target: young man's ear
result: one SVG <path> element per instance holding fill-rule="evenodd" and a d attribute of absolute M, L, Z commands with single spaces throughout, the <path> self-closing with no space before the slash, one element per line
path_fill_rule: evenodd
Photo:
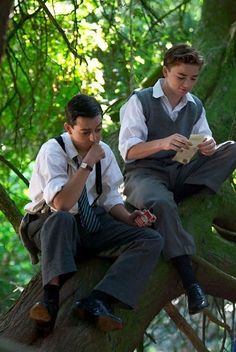
<path fill-rule="evenodd" d="M 65 131 L 69 133 L 70 134 L 72 134 L 73 128 L 71 125 L 66 122 L 65 121 L 64 126 Z"/>
<path fill-rule="evenodd" d="M 169 71 L 167 67 L 165 66 L 164 65 L 162 70 L 164 78 L 167 76 L 167 72 Z"/>

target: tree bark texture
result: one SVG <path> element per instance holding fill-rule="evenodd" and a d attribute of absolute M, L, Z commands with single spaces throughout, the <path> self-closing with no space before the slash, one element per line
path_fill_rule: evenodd
<path fill-rule="evenodd" d="M 13 0 L 1 0 L 0 22 L 0 63 L 4 52 L 4 50 L 6 42 L 6 36 L 7 26 L 11 9 L 12 8 Z"/>
<path fill-rule="evenodd" d="M 28 314 L 30 307 L 42 296 L 41 277 L 40 273 L 32 280 L 23 292 L 20 298 L 7 314 L 1 317 L 0 330 L 0 336 L 22 344 L 28 345 L 41 352 L 60 352 L 64 351 L 73 352 L 91 352 L 95 350 L 107 352 L 131 352 L 137 347 L 147 327 L 151 321 L 170 301 L 183 293 L 183 288 L 174 269 L 170 263 L 161 260 L 158 264 L 142 297 L 137 308 L 133 311 L 127 311 L 117 308 L 116 313 L 121 316 L 124 322 L 123 330 L 106 334 L 98 331 L 92 325 L 79 321 L 72 313 L 71 308 L 74 301 L 78 298 L 87 295 L 90 291 L 103 276 L 111 262 L 99 259 L 92 259 L 78 264 L 78 272 L 62 287 L 60 309 L 53 334 L 43 339 L 36 336 L 33 323 L 29 318 Z M 236 246 L 222 238 L 212 230 L 212 222 L 222 205 L 222 197 L 218 195 L 207 198 L 203 195 L 198 195 L 186 201 L 181 206 L 182 217 L 186 228 L 193 233 L 197 244 L 197 256 L 193 258 L 194 266 L 197 276 L 206 292 L 211 295 L 236 302 Z M 227 184 L 224 188 L 224 194 L 228 189 Z"/>
<path fill-rule="evenodd" d="M 42 295 L 41 279 L 40 274 L 33 278 L 16 303 L 0 320 L 0 338 L 5 338 L 30 346 L 34 351 L 47 352 L 92 352 L 96 351 L 111 352 L 131 352 L 138 346 L 148 325 L 155 315 L 173 299 L 179 296 L 184 292 L 173 267 L 162 260 L 158 264 L 142 297 L 137 308 L 133 311 L 116 310 L 117 314 L 121 316 L 124 322 L 124 330 L 107 334 L 101 333 L 87 323 L 78 321 L 72 314 L 71 309 L 74 300 L 87 294 L 103 276 L 111 262 L 99 259 L 95 259 L 80 263 L 78 271 L 62 288 L 60 309 L 53 334 L 44 339 L 37 338 L 33 323 L 28 316 L 29 309 Z M 194 45 L 201 50 L 206 58 L 207 63 L 202 72 L 195 92 L 203 101 L 206 108 L 209 122 L 218 143 L 229 138 L 235 139 L 235 121 L 236 101 L 235 97 L 236 75 L 236 53 L 235 49 L 236 31 L 236 0 L 205 0 L 202 9 L 202 19 Z M 198 195 L 184 202 L 180 207 L 180 212 L 185 228 L 194 235 L 197 247 L 197 256 L 193 258 L 196 273 L 207 294 L 236 302 L 236 248 L 235 243 L 227 241 L 218 234 L 212 227 L 215 223 L 215 228 L 232 234 L 236 233 L 236 192 L 233 183 L 226 182 L 222 187 L 219 195 L 210 196 Z M 5 214 L 10 219 L 11 202 L 6 202 L 4 192 L 0 192 L 0 207 L 9 209 Z M 16 212 L 11 221 L 16 229 L 19 225 L 20 215 Z"/>
<path fill-rule="evenodd" d="M 228 139 L 236 140 L 236 124 L 235 120 L 236 102 L 235 96 L 236 76 L 236 64 L 235 66 L 236 54 L 235 46 L 236 38 L 236 2 L 233 0 L 205 0 L 202 7 L 202 15 L 198 31 L 195 36 L 193 45 L 199 49 L 203 53 L 206 63 L 200 75 L 199 80 L 194 91 L 202 100 L 207 112 L 207 116 L 215 138 L 218 143 Z"/>

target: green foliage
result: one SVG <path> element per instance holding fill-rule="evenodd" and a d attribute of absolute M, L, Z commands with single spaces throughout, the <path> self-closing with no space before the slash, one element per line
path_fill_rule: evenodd
<path fill-rule="evenodd" d="M 1 264 L 0 275 L 0 295 L 1 299 L 0 310 L 0 314 L 4 312 L 11 307 L 13 302 L 19 295 L 19 294 L 23 289 L 24 285 L 26 285 L 32 277 L 36 269 L 32 267 L 28 254 L 13 230 L 10 224 L 6 222 L 2 215 L 0 215 L 1 228 L 0 235 L 0 260 Z"/>
<path fill-rule="evenodd" d="M 44 3 L 40 1 L 20 2 L 16 4 L 8 33 L 7 50 L 2 65 L 0 79 L 0 105 L 1 121 L 0 140 L 4 147 L 2 151 L 5 157 L 15 163 L 24 172 L 29 162 L 34 159 L 39 146 L 45 140 L 61 131 L 64 117 L 64 107 L 69 98 L 79 91 L 95 95 L 103 104 L 105 109 L 109 106 L 109 113 L 117 119 L 117 114 L 112 114 L 112 106 L 116 100 L 126 96 L 148 76 L 153 68 L 160 64 L 162 54 L 171 43 L 191 40 L 200 16 L 200 1 L 192 0 L 185 1 L 181 6 L 170 1 L 150 1 L 146 2 L 106 0 L 105 1 L 87 0 L 83 2 L 68 1 L 48 2 Z"/>
<path fill-rule="evenodd" d="M 110 140 L 118 159 L 117 146 L 117 131 L 119 127 L 118 111 L 125 98 L 155 72 L 161 63 L 163 53 L 173 42 L 192 42 L 200 19 L 202 0 L 173 1 L 169 0 L 78 0 L 56 1 L 31 0 L 16 2 L 13 15 L 10 21 L 7 39 L 6 54 L 1 64 L 0 85 L 0 155 L 10 162 L 29 180 L 32 169 L 33 161 L 41 144 L 49 138 L 59 134 L 63 130 L 64 108 L 68 100 L 79 91 L 96 96 L 101 103 L 105 112 L 104 121 L 104 139 Z M 0 233 L 0 297 L 1 301 L 0 314 L 10 306 L 38 268 L 32 267 L 27 253 L 11 226 L 0 213 L 1 228 Z M 236 102 L 230 88 L 235 86 L 235 78 L 234 45 L 228 47 L 227 57 L 234 56 L 223 81 L 217 81 L 221 68 L 215 67 L 210 75 L 203 76 L 206 83 L 199 88 L 200 97 L 204 97 L 210 110 L 210 121 L 218 140 L 225 139 L 229 133 L 231 138 L 235 138 L 235 116 L 232 116 Z M 1 162 L 0 174 L 1 182 L 19 209 L 23 212 L 23 207 L 27 201 L 27 187 L 11 169 Z M 169 326 L 169 318 L 158 316 L 165 328 Z M 209 86 L 213 87 L 217 86 L 212 100 L 209 99 Z M 173 325 L 169 327 L 170 334 L 174 334 L 175 329 Z M 179 342 L 178 348 L 184 347 L 185 342 Z M 221 130 L 217 129 L 217 124 L 223 125 Z M 222 96 L 222 83 L 225 88 Z M 160 322 L 156 320 L 155 325 Z"/>

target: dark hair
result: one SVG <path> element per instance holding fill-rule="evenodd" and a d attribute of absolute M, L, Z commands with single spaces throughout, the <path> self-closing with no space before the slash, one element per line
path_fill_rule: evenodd
<path fill-rule="evenodd" d="M 203 57 L 197 50 L 190 46 L 189 45 L 180 43 L 173 46 L 165 53 L 164 60 L 164 65 L 168 68 L 170 68 L 174 66 L 182 63 L 187 64 L 197 65 L 201 67 L 204 63 L 204 61 Z"/>
<path fill-rule="evenodd" d="M 81 117 L 92 118 L 103 114 L 102 108 L 95 98 L 92 97 L 81 93 L 79 93 L 70 100 L 67 105 L 65 111 L 66 119 L 67 123 L 73 126 L 75 125 L 77 117 Z"/>

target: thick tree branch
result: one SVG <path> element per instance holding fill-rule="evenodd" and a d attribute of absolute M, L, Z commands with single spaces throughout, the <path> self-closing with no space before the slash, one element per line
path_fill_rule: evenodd
<path fill-rule="evenodd" d="M 208 318 L 210 321 L 219 326 L 225 329 L 226 329 L 226 330 L 230 335 L 231 333 L 231 329 L 229 325 L 224 322 L 223 322 L 220 320 L 215 316 L 211 313 L 209 309 L 208 308 L 205 312 L 205 314 Z"/>
<path fill-rule="evenodd" d="M 220 269 L 213 265 L 208 261 L 204 259 L 199 256 L 195 256 L 193 259 L 193 263 L 196 265 L 198 278 L 203 285 L 207 293 L 214 296 L 229 300 L 229 301 L 234 302 L 236 301 L 236 275 L 232 276 L 224 272 L 224 266 L 219 263 Z M 236 246 L 234 246 L 234 250 L 236 251 Z M 225 259 L 227 262 L 227 253 Z M 235 254 L 234 258 L 236 258 L 236 253 Z M 198 251 L 201 253 L 201 250 Z"/>
<path fill-rule="evenodd" d="M 71 341 L 71 351 L 76 350 L 76 346 L 80 345 L 80 352 L 93 352 L 94 348 L 109 352 L 116 346 L 116 352 L 132 351 L 137 346 L 150 322 L 166 304 L 183 293 L 183 288 L 178 281 L 177 274 L 171 264 L 161 261 L 158 265 L 143 296 L 136 310 L 132 312 L 118 311 L 124 321 L 125 328 L 120 332 L 112 333 L 108 339 L 91 326 L 79 321 L 72 315 L 71 309 L 74 299 L 87 295 L 90 291 L 103 276 L 111 262 L 97 260 L 80 263 L 78 272 L 64 285 L 61 294 L 61 307 L 53 335 L 42 341 L 35 340 L 33 324 L 27 317 L 29 309 L 34 302 L 41 298 L 42 291 L 41 280 L 39 276 L 34 279 L 26 289 L 18 301 L 8 314 L 1 321 L 0 326 L 1 336 L 8 338 L 15 339 L 22 343 L 35 345 L 39 346 L 39 351 L 60 352 L 64 349 L 63 341 L 66 333 L 67 337 Z M 235 268 L 236 248 L 233 243 L 227 243 L 228 247 L 221 250 L 224 261 L 218 260 L 217 264 L 218 268 L 199 257 L 193 258 L 197 276 L 206 292 L 209 294 L 236 302 L 236 272 Z M 210 254 L 213 242 L 206 242 L 206 237 L 211 235 L 208 228 L 203 241 L 197 231 L 193 231 L 197 244 L 198 252 L 212 261 Z M 201 196 L 197 196 L 191 209 L 190 203 L 186 202 L 181 208 L 190 207 L 184 216 L 190 217 L 188 212 L 192 213 L 196 205 L 198 210 L 202 204 Z M 206 222 L 213 218 L 218 208 L 218 197 L 214 196 L 211 200 L 211 211 Z M 225 268 L 234 273 L 234 277 L 223 272 Z M 220 239 L 212 234 L 212 238 L 217 242 Z M 220 248 L 215 252 L 219 260 Z M 203 230 L 205 225 L 205 218 L 202 218 Z M 94 340 L 83 337 L 93 336 Z M 206 205 L 209 210 L 209 204 L 205 201 Z M 192 223 L 194 218 L 192 215 Z"/>
<path fill-rule="evenodd" d="M 26 185 L 27 186 L 29 186 L 29 182 L 19 170 L 10 162 L 1 155 L 0 156 L 0 162 L 2 162 L 18 176 Z"/>
<path fill-rule="evenodd" d="M 0 351 L 3 352 L 34 352 L 38 351 L 36 349 L 32 349 L 29 347 L 28 346 L 17 343 L 15 343 L 12 341 L 8 339 L 1 338 L 0 341 Z"/>
<path fill-rule="evenodd" d="M 1 0 L 0 22 L 0 63 L 4 52 L 5 43 L 6 41 L 6 37 L 7 25 L 13 2 L 13 0 Z"/>
<path fill-rule="evenodd" d="M 17 234 L 19 226 L 22 216 L 15 204 L 10 198 L 5 190 L 1 184 L 0 185 L 0 212 L 1 210 L 14 228 Z"/>
<path fill-rule="evenodd" d="M 172 303 L 169 303 L 163 307 L 166 312 L 174 322 L 179 330 L 184 333 L 198 352 L 209 352 L 209 351 L 204 345 L 193 329 L 187 322 Z"/>
<path fill-rule="evenodd" d="M 231 231 L 224 228 L 223 228 L 216 223 L 214 221 L 213 225 L 216 230 L 221 236 L 230 241 L 235 242 L 236 242 L 236 231 Z"/>

